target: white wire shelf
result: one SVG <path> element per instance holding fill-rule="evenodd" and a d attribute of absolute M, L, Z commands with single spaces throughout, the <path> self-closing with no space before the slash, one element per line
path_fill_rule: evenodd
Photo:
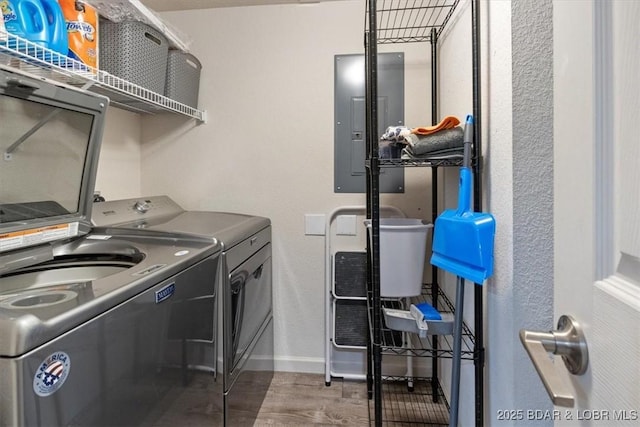
<path fill-rule="evenodd" d="M 181 103 L 101 70 L 91 67 L 52 50 L 43 47 L 30 41 L 0 30 L 0 65 L 22 70 L 36 76 L 49 79 L 91 91 L 108 97 L 112 105 L 119 108 L 140 113 L 151 113 L 170 112 L 194 118 L 202 122 L 206 122 L 206 112 Z"/>

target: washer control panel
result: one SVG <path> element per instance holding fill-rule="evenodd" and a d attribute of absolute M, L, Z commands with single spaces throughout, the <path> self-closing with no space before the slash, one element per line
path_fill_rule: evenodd
<path fill-rule="evenodd" d="M 149 219 L 183 212 L 182 208 L 168 196 L 155 196 L 151 197 L 146 197 L 99 202 L 93 203 L 92 216 L 92 222 L 94 226 L 105 227 L 134 222 L 143 219 Z"/>

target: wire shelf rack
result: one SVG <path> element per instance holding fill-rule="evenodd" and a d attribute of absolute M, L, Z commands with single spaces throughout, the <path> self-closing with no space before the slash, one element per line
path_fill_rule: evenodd
<path fill-rule="evenodd" d="M 0 67 L 17 69 L 38 77 L 51 80 L 94 92 L 108 97 L 113 105 L 119 108 L 140 113 L 149 113 L 170 112 L 194 118 L 202 122 L 206 121 L 206 112 L 181 103 L 101 70 L 94 68 L 30 41 L 0 30 Z"/>
<path fill-rule="evenodd" d="M 421 357 L 432 357 L 453 358 L 453 335 L 436 335 L 420 338 L 417 334 L 407 333 L 411 342 L 409 346 L 404 340 L 403 333 L 388 328 L 382 319 L 382 335 L 381 349 L 383 354 L 392 355 L 411 355 Z M 432 296 L 432 284 L 424 284 L 422 290 L 422 295 L 409 298 L 408 302 L 404 299 L 382 299 L 382 307 L 409 310 L 409 305 L 426 302 L 434 306 L 434 300 Z M 463 322 L 461 355 L 463 359 L 474 359 L 475 338 L 467 324 Z M 440 313 L 453 313 L 454 307 L 450 300 L 443 292 L 438 290 L 437 307 Z M 369 309 L 370 327 L 372 327 L 372 309 L 371 305 Z M 438 344 L 434 345 L 436 339 Z"/>
<path fill-rule="evenodd" d="M 432 41 L 432 29 L 437 37 L 439 37 L 452 15 L 460 0 L 378 0 L 376 5 L 377 25 L 377 43 L 382 44 L 416 42 L 423 42 Z M 368 20 L 368 1 L 365 22 L 365 31 L 368 32 L 370 28 Z"/>
<path fill-rule="evenodd" d="M 432 426 L 447 426 L 449 422 L 449 406 L 439 382 L 436 388 L 432 387 L 433 378 L 413 378 L 413 391 L 408 391 L 406 378 L 398 377 L 384 377 L 382 383 L 383 396 L 382 405 L 382 412 L 385 426 L 405 426 L 409 425 Z M 373 411 L 373 401 L 369 401 L 369 409 L 372 426 L 374 422 Z"/>
<path fill-rule="evenodd" d="M 462 158 L 452 157 L 453 158 L 432 159 L 424 158 L 426 159 L 414 158 L 386 159 L 379 159 L 379 167 L 383 168 L 396 167 L 441 167 L 462 166 Z"/>

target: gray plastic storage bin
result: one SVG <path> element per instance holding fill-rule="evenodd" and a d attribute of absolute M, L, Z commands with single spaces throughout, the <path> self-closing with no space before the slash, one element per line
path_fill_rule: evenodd
<path fill-rule="evenodd" d="M 422 219 L 404 218 L 380 218 L 379 230 L 380 258 L 380 297 L 407 297 L 420 295 L 422 289 L 428 230 L 432 228 L 432 224 L 423 224 Z M 371 220 L 367 219 L 364 224 L 370 230 L 372 226 Z"/>
<path fill-rule="evenodd" d="M 125 21 L 117 24 L 107 20 L 101 20 L 99 26 L 99 42 L 100 68 L 109 73 L 162 95 L 165 88 L 168 49 L 168 43 L 165 37 L 159 32 L 143 23 L 135 21 Z"/>
<path fill-rule="evenodd" d="M 199 87 L 201 64 L 195 56 L 178 50 L 169 50 L 167 64 L 167 74 L 164 95 L 176 101 L 197 109 Z"/>

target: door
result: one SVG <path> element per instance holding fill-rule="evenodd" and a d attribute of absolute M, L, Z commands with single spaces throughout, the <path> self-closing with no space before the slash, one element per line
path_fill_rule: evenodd
<path fill-rule="evenodd" d="M 565 377 L 568 387 L 575 398 L 574 407 L 556 408 L 555 424 L 605 425 L 636 424 L 640 418 L 640 141 L 637 130 L 640 119 L 640 85 L 637 78 L 640 73 L 640 25 L 640 1 L 558 1 L 553 2 L 554 81 L 554 311 L 556 319 L 569 314 L 582 326 L 588 347 L 589 365 L 584 375 L 570 375 L 557 357 L 554 366 L 558 374 Z"/>
<path fill-rule="evenodd" d="M 272 276 L 271 245 L 268 244 L 231 272 L 229 276 L 230 289 L 227 294 L 228 320 L 229 329 L 227 331 L 227 367 L 229 375 L 229 380 L 225 386 L 227 390 L 232 386 L 235 376 L 239 373 L 237 369 L 248 356 L 247 351 L 259 331 L 272 314 Z"/>
<path fill-rule="evenodd" d="M 334 100 L 335 115 L 334 130 L 334 193 L 364 193 L 366 189 L 366 139 L 365 64 L 365 58 L 363 54 L 335 55 L 335 77 Z M 378 53 L 378 135 L 382 137 L 388 126 L 404 126 L 404 53 Z M 382 168 L 380 178 L 380 192 L 389 193 L 404 193 L 404 168 Z M 388 151 L 382 150 L 381 156 L 400 156 L 401 148 L 389 146 Z"/>

